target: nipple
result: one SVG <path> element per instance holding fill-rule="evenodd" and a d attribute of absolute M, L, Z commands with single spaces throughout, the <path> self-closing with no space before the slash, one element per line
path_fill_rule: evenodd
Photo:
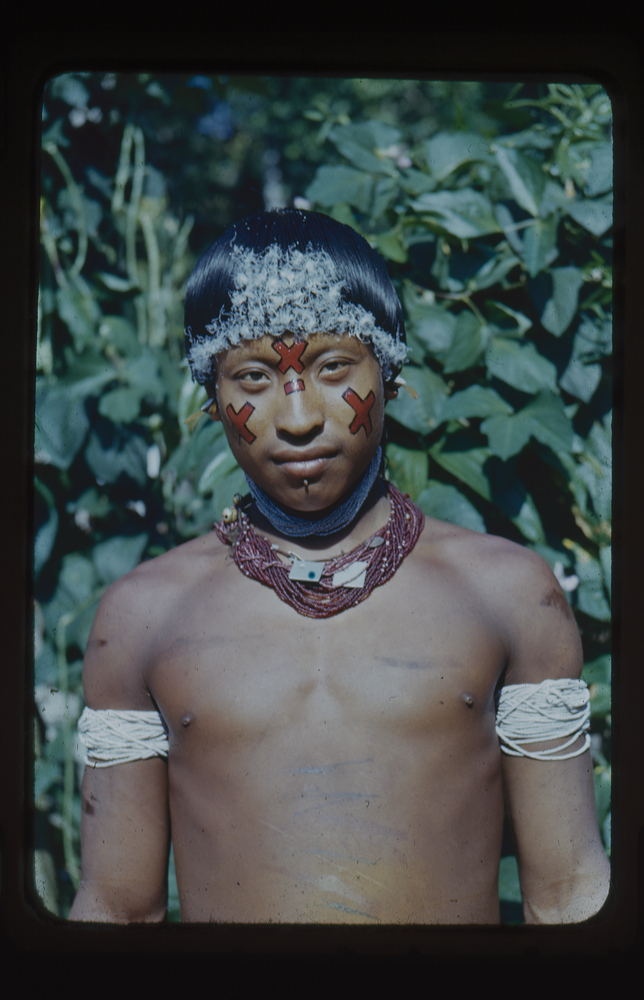
<path fill-rule="evenodd" d="M 473 697 L 467 693 L 463 693 L 461 696 L 469 708 L 473 708 L 474 701 Z"/>
<path fill-rule="evenodd" d="M 194 719 L 194 715 L 191 713 L 187 713 L 182 720 L 182 725 L 185 729 L 189 726 Z"/>

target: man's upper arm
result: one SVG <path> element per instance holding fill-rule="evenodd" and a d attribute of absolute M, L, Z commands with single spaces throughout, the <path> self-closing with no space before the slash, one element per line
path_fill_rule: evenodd
<path fill-rule="evenodd" d="M 81 797 L 81 828 L 82 872 L 81 883 L 70 914 L 70 919 L 119 922 L 162 920 L 165 916 L 167 867 L 169 847 L 169 824 L 166 760 L 157 757 L 104 767 L 86 766 Z M 131 576 L 112 586 L 101 601 L 88 641 L 83 670 L 83 682 L 86 705 L 92 709 L 156 711 L 145 684 L 143 671 L 148 651 L 145 607 L 142 603 L 136 579 Z"/>
<path fill-rule="evenodd" d="M 607 895 L 609 868 L 599 834 L 596 818 L 592 762 L 589 749 L 579 755 L 555 761 L 536 760 L 502 753 L 502 762 L 506 803 L 515 834 L 526 921 L 531 922 L 576 922 L 587 918 L 599 910 Z M 509 656 L 504 685 L 538 684 L 545 680 L 579 679 L 583 662 L 580 637 L 570 606 L 554 576 L 543 561 L 527 553 L 518 566 L 510 567 L 511 593 L 508 642 Z M 549 750 L 553 753 L 566 739 L 562 738 L 530 744 L 529 751 Z M 580 736 L 564 753 L 569 753 L 584 746 L 584 737 Z"/>

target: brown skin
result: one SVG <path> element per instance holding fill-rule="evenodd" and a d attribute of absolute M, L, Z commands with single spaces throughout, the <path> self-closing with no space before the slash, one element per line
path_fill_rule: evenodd
<path fill-rule="evenodd" d="M 504 802 L 515 828 L 526 919 L 532 922 L 576 922 L 596 913 L 607 895 L 608 867 L 596 825 L 590 754 L 548 763 L 502 755 L 495 732 L 494 691 L 505 670 L 505 683 L 536 683 L 546 678 L 579 677 L 582 662 L 579 636 L 566 599 L 545 562 L 512 543 L 427 518 L 421 539 L 391 581 L 358 606 L 328 620 L 300 616 L 266 587 L 243 576 L 213 532 L 142 565 L 108 589 L 97 613 L 84 660 L 86 703 L 93 708 L 160 710 L 169 728 L 170 757 L 85 771 L 82 820 L 83 876 L 71 919 L 125 922 L 162 920 L 171 827 L 183 921 L 366 923 L 499 923 L 497 884 Z M 225 353 L 216 380 L 219 414 L 251 402 L 251 445 L 223 417 L 232 450 L 247 472 L 280 503 L 306 515 L 324 509 L 349 489 L 368 464 L 379 443 L 386 395 L 372 351 L 353 338 L 328 338 L 310 337 L 303 372 L 279 372 L 270 337 Z M 318 559 L 348 551 L 386 523 L 390 504 L 383 489 L 350 530 L 324 540 L 284 540 L 256 514 L 257 530 L 285 549 Z M 341 396 L 349 386 L 363 399 L 373 390 L 372 434 L 348 432 L 355 413 Z M 294 452 L 307 458 L 316 448 L 328 458 L 312 474 L 294 462 Z M 285 394 L 284 384 L 297 376 L 306 390 Z"/>

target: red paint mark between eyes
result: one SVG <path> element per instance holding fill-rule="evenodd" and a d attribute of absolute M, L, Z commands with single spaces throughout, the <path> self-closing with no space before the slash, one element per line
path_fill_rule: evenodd
<path fill-rule="evenodd" d="M 305 391 L 305 383 L 300 379 L 294 379 L 284 385 L 284 393 L 288 395 L 294 392 Z"/>
<path fill-rule="evenodd" d="M 371 434 L 372 428 L 370 416 L 370 411 L 374 404 L 375 398 L 373 391 L 371 389 L 364 400 L 352 389 L 350 388 L 343 393 L 343 397 L 347 402 L 355 411 L 356 415 L 349 428 L 352 434 L 357 434 L 360 428 L 363 427 L 367 437 Z"/>
<path fill-rule="evenodd" d="M 227 405 L 226 412 L 230 419 L 233 426 L 238 432 L 241 438 L 243 438 L 247 443 L 252 444 L 256 437 L 246 426 L 246 422 L 255 409 L 250 403 L 246 402 L 239 412 L 235 411 L 231 403 Z"/>
<path fill-rule="evenodd" d="M 295 341 L 290 349 L 281 339 L 277 339 L 271 345 L 273 350 L 280 355 L 281 359 L 276 368 L 283 374 L 287 372 L 289 368 L 293 368 L 299 375 L 304 369 L 304 365 L 300 360 L 301 356 L 308 345 L 306 341 L 300 340 Z"/>

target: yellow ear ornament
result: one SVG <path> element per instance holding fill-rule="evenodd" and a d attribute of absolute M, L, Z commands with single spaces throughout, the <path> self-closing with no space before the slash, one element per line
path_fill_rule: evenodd
<path fill-rule="evenodd" d="M 188 425 L 189 430 L 191 433 L 203 414 L 208 413 L 213 420 L 217 412 L 217 403 L 214 398 L 210 398 L 202 406 L 199 410 L 190 415 L 184 420 L 184 424 Z"/>

